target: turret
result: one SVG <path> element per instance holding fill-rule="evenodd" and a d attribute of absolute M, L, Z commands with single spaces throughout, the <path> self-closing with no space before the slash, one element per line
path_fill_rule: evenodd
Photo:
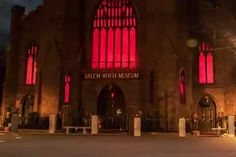
<path fill-rule="evenodd" d="M 11 18 L 10 33 L 10 38 L 18 34 L 16 33 L 19 32 L 20 24 L 21 19 L 24 14 L 25 10 L 25 7 L 21 7 L 21 6 L 16 5 L 12 7 L 11 12 Z"/>
<path fill-rule="evenodd" d="M 6 70 L 4 88 L 3 103 L 1 107 L 2 109 L 2 113 L 0 114 L 5 115 L 7 106 L 11 105 L 15 105 L 16 101 L 17 82 L 18 76 L 19 56 L 19 50 L 21 38 L 21 19 L 24 14 L 26 8 L 19 6 L 16 5 L 12 7 L 11 12 L 11 18 L 10 31 L 9 38 L 8 47 L 6 51 Z"/>

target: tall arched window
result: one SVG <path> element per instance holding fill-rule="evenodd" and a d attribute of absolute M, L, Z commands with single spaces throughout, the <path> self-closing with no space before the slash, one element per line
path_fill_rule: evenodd
<path fill-rule="evenodd" d="M 69 103 L 70 101 L 70 90 L 71 82 L 71 78 L 70 74 L 66 74 L 64 78 L 64 103 Z"/>
<path fill-rule="evenodd" d="M 213 60 L 213 56 L 212 52 L 213 50 L 213 46 L 211 44 L 202 42 L 199 46 L 199 83 L 201 84 L 214 83 L 214 77 Z"/>
<path fill-rule="evenodd" d="M 185 104 L 186 102 L 186 79 L 184 70 L 183 68 L 180 72 L 179 81 L 179 88 L 180 98 L 180 102 L 181 104 Z"/>
<path fill-rule="evenodd" d="M 136 17 L 135 12 L 133 7 L 128 0 L 103 0 L 98 7 L 94 20 L 93 27 L 93 33 L 92 56 L 92 69 L 99 69 L 122 68 L 136 68 L 136 24 Z"/>
<path fill-rule="evenodd" d="M 37 67 L 37 61 L 36 59 L 38 51 L 38 47 L 34 44 L 33 43 L 29 49 L 28 48 L 27 55 L 27 59 L 26 74 L 26 85 L 34 85 L 36 83 Z"/>

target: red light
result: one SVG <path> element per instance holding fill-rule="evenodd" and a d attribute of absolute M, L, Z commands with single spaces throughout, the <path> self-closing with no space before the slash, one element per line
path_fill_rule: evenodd
<path fill-rule="evenodd" d="M 205 67 L 206 69 L 205 64 L 205 56 L 203 52 L 201 52 L 199 56 L 199 83 L 206 83 L 206 74 Z"/>
<path fill-rule="evenodd" d="M 113 52 L 114 48 L 114 45 L 113 47 L 114 39 L 113 41 L 114 37 L 114 34 L 112 28 L 109 28 L 108 33 L 108 52 L 107 56 L 108 54 L 107 61 L 107 66 L 108 68 L 112 68 L 113 66 L 113 56 L 114 50 Z"/>
<path fill-rule="evenodd" d="M 104 28 L 101 30 L 100 41 L 100 68 L 105 68 L 106 53 L 106 31 Z"/>
<path fill-rule="evenodd" d="M 121 32 L 119 28 L 117 28 L 115 32 L 115 38 L 116 36 L 115 40 L 115 44 L 116 42 L 115 47 L 115 68 L 120 68 L 120 63 L 121 57 L 120 53 L 121 55 Z"/>
<path fill-rule="evenodd" d="M 213 57 L 211 53 L 208 53 L 207 56 L 207 83 L 213 83 L 214 81 L 214 79 L 213 74 L 214 76 L 213 69 Z"/>
<path fill-rule="evenodd" d="M 111 1 L 103 0 L 97 10 L 94 20 L 93 44 L 92 53 L 92 65 L 91 63 L 93 69 L 102 68 L 100 69 L 109 68 L 136 68 L 136 20 L 134 12 L 128 1 L 119 0 L 115 1 L 109 0 Z"/>
<path fill-rule="evenodd" d="M 70 95 L 70 79 L 71 79 L 69 75 L 67 75 L 65 76 L 65 80 L 64 95 L 64 101 L 65 103 L 69 103 Z"/>
<path fill-rule="evenodd" d="M 180 82 L 179 86 L 180 98 L 180 103 L 184 104 L 185 102 L 186 104 L 186 100 L 185 85 L 185 74 L 184 70 L 182 70 L 180 76 L 179 80 L 180 78 L 179 82 Z"/>
<path fill-rule="evenodd" d="M 33 69 L 34 67 L 33 78 L 33 84 L 36 84 L 36 80 L 37 70 L 37 64 L 35 60 L 34 62 L 34 66 Z"/>
<path fill-rule="evenodd" d="M 29 84 L 27 85 L 32 84 L 32 78 L 33 64 L 33 59 L 32 55 L 29 55 L 28 58 L 27 63 L 27 67 L 26 80 L 26 84 Z"/>
<path fill-rule="evenodd" d="M 206 43 L 202 43 L 199 47 L 200 52 L 199 59 L 199 83 L 203 84 L 208 83 L 214 83 L 214 76 L 213 63 L 212 46 L 212 45 Z"/>
<path fill-rule="evenodd" d="M 123 40 L 122 49 L 122 68 L 128 68 L 128 43 L 129 45 L 128 38 L 128 33 L 129 33 L 127 28 L 124 28 L 123 31 L 123 38 L 122 42 Z"/>
<path fill-rule="evenodd" d="M 113 97 L 114 99 L 115 94 L 113 91 L 111 94 L 112 99 Z"/>
<path fill-rule="evenodd" d="M 136 32 L 135 28 L 131 28 L 130 31 L 130 68 L 136 68 Z"/>
<path fill-rule="evenodd" d="M 36 82 L 37 66 L 36 57 L 38 49 L 36 46 L 30 46 L 32 47 L 28 49 L 27 56 L 28 54 L 27 59 L 26 75 L 26 84 L 29 85 L 35 84 Z"/>
<path fill-rule="evenodd" d="M 182 81 L 180 84 L 180 95 L 183 95 L 184 93 L 184 85 Z"/>

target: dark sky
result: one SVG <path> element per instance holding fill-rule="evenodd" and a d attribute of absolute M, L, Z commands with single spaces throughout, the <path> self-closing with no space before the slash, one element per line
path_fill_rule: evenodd
<path fill-rule="evenodd" d="M 25 6 L 27 12 L 33 10 L 38 6 L 36 5 L 42 4 L 42 1 L 44 0 L 0 0 L 0 50 L 4 47 L 6 46 L 8 38 L 10 23 L 10 12 L 11 6 L 15 4 L 23 6 Z"/>

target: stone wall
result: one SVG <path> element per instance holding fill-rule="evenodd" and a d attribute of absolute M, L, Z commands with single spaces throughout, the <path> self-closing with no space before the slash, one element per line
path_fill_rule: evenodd
<path fill-rule="evenodd" d="M 177 127 L 177 120 L 181 117 L 188 117 L 197 110 L 198 102 L 200 98 L 206 94 L 212 95 L 217 105 L 217 112 L 223 112 L 228 115 L 236 114 L 235 99 L 235 80 L 234 75 L 236 63 L 232 40 L 234 39 L 235 26 L 235 14 L 230 6 L 230 1 L 220 1 L 220 5 L 216 8 L 206 1 L 174 0 L 148 0 L 144 1 L 132 0 L 137 13 L 137 46 L 138 70 L 142 75 L 141 80 L 85 80 L 80 76 L 85 72 L 91 72 L 90 65 L 92 37 L 92 25 L 96 7 L 99 4 L 97 0 L 84 1 L 74 0 L 70 1 L 62 0 L 57 1 L 57 5 L 50 1 L 46 0 L 43 6 L 39 6 L 36 10 L 27 15 L 23 15 L 24 9 L 20 7 L 13 7 L 10 40 L 7 55 L 7 68 L 6 81 L 4 89 L 4 99 L 2 111 L 7 104 L 15 104 L 21 109 L 20 101 L 25 94 L 30 93 L 35 96 L 34 111 L 43 114 L 54 114 L 61 110 L 63 103 L 63 75 L 69 71 L 72 77 L 71 86 L 71 106 L 75 108 L 83 108 L 87 112 L 96 113 L 97 97 L 104 86 L 111 83 L 118 85 L 124 93 L 127 107 L 136 107 L 141 108 L 145 114 L 154 115 L 158 113 L 160 118 L 165 119 L 172 122 L 175 128 Z M 212 41 L 215 48 L 214 55 L 215 83 L 210 85 L 199 85 L 198 80 L 198 60 L 197 47 L 188 47 L 186 44 L 188 40 L 193 38 L 199 40 L 208 40 Z M 33 40 L 39 47 L 37 84 L 33 87 L 25 87 L 26 51 Z M 186 76 L 186 104 L 181 104 L 179 98 L 179 74 L 181 69 L 184 69 Z M 153 104 L 150 104 L 149 95 L 150 73 L 153 73 L 155 80 L 155 99 Z"/>

